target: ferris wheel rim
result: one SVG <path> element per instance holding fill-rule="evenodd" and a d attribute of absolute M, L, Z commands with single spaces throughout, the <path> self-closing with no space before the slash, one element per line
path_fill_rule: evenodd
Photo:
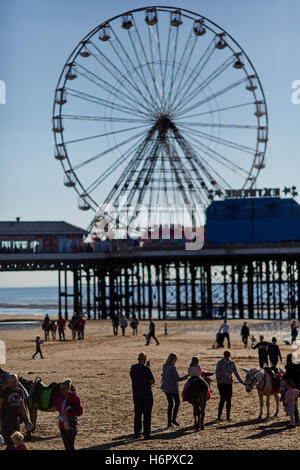
<path fill-rule="evenodd" d="M 92 29 L 76 46 L 70 54 L 63 67 L 56 86 L 55 91 L 60 88 L 65 89 L 66 87 L 67 78 L 63 78 L 67 66 L 75 61 L 83 48 L 85 43 L 96 34 L 106 25 L 124 16 L 144 11 L 152 8 L 158 11 L 169 12 L 180 11 L 186 17 L 192 20 L 196 17 L 205 21 L 205 25 L 211 32 L 216 33 L 213 29 L 209 28 L 209 25 L 212 25 L 227 36 L 238 48 L 246 59 L 255 75 L 264 104 L 265 110 L 264 120 L 265 118 L 266 140 L 260 153 L 263 157 L 260 162 L 264 164 L 268 138 L 268 129 L 269 125 L 267 104 L 264 91 L 258 74 L 252 62 L 246 52 L 240 45 L 224 28 L 202 15 L 186 9 L 170 6 L 146 6 L 124 12 L 111 18 Z M 65 161 L 61 161 L 64 173 L 71 172 L 76 180 L 77 184 L 74 188 L 78 196 L 87 195 L 92 204 L 91 208 L 95 213 L 99 209 L 99 205 L 86 190 L 77 176 L 76 171 L 73 170 L 74 166 L 70 159 L 67 151 Z M 60 137 L 62 143 L 58 144 L 57 136 L 54 133 L 55 144 L 56 148 L 59 145 L 66 146 L 63 133 Z M 257 168 L 256 175 L 252 182 L 247 186 L 250 188 L 254 186 L 260 172 L 263 167 Z M 57 104 L 54 99 L 52 120 L 56 114 Z M 254 168 L 254 159 L 247 175 L 251 175 Z M 59 116 L 62 117 L 62 108 L 63 104 L 59 104 Z M 230 44 L 229 46 L 232 52 L 234 52 Z M 258 153 L 258 144 L 256 150 Z M 246 180 L 244 186 L 248 183 Z"/>

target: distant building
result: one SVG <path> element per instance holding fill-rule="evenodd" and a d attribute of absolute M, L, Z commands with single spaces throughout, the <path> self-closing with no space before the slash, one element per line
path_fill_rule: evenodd
<path fill-rule="evenodd" d="M 0 221 L 0 252 L 32 252 L 39 253 L 62 252 L 76 252 L 83 251 L 84 247 L 84 236 L 87 235 L 87 231 L 63 221 L 21 221 L 18 217 L 15 221 Z"/>

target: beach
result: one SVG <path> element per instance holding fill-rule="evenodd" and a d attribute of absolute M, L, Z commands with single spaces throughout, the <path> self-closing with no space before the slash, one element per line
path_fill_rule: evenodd
<path fill-rule="evenodd" d="M 170 352 L 176 352 L 179 356 L 177 368 L 180 375 L 185 375 L 192 356 L 199 355 L 201 367 L 214 372 L 218 360 L 222 357 L 224 350 L 212 348 L 220 321 L 168 321 L 168 335 L 164 337 L 164 322 L 156 321 L 156 333 L 161 344 L 157 347 L 153 341 L 146 348 L 144 335 L 148 330 L 148 322 L 140 322 L 138 336 L 132 336 L 131 327 L 127 328 L 125 337 L 112 335 L 111 321 L 87 321 L 84 341 L 72 341 L 69 328 L 66 342 L 50 341 L 41 345 L 45 360 L 31 358 L 34 351 L 34 340 L 36 335 L 43 337 L 41 328 L 32 328 L 0 331 L 0 339 L 6 342 L 6 369 L 30 379 L 40 376 L 46 385 L 54 381 L 61 381 L 67 377 L 71 378 L 82 401 L 84 413 L 79 419 L 78 433 L 75 444 L 77 449 L 104 449 L 108 450 L 153 449 L 169 450 L 232 449 L 300 449 L 299 428 L 292 430 L 287 429 L 288 420 L 281 403 L 279 417 L 267 421 L 257 419 L 259 412 L 259 402 L 256 390 L 247 395 L 244 387 L 234 379 L 231 422 L 224 421 L 216 423 L 219 398 L 216 382 L 212 383 L 213 392 L 211 400 L 206 405 L 205 430 L 195 433 L 193 426 L 193 416 L 191 404 L 181 403 L 178 418 L 180 426 L 167 429 L 167 400 L 160 387 L 160 382 L 162 366 Z M 129 370 L 140 351 L 146 351 L 156 382 L 153 388 L 154 402 L 152 417 L 152 440 L 133 440 L 133 406 Z M 27 448 L 37 450 L 53 450 L 64 449 L 58 429 L 56 412 L 39 412 L 36 433 Z M 245 376 L 240 367 L 250 368 L 258 365 L 258 350 L 244 349 L 239 334 L 243 320 L 230 321 L 232 342 L 231 353 L 241 375 Z M 251 330 L 256 336 L 262 326 L 266 340 L 271 340 L 275 324 L 271 322 L 248 321 Z M 279 340 L 284 365 L 287 354 L 293 352 L 292 346 L 284 346 L 283 341 Z M 281 326 L 287 339 L 289 335 L 289 322 Z M 275 410 L 275 400 L 271 396 L 271 416 Z M 0 320 L 7 320 L 7 316 L 1 315 Z M 185 382 L 180 382 L 180 390 Z"/>

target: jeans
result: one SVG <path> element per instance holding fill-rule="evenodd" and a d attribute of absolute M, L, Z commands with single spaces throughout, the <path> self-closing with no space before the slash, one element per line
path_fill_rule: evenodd
<path fill-rule="evenodd" d="M 242 336 L 242 341 L 244 344 L 246 349 L 248 342 L 248 336 Z"/>
<path fill-rule="evenodd" d="M 113 333 L 114 335 L 118 335 L 118 325 L 113 325 Z"/>
<path fill-rule="evenodd" d="M 226 415 L 228 420 L 230 417 L 231 406 L 232 390 L 232 385 L 230 384 L 222 384 L 218 383 L 218 388 L 220 396 L 220 400 L 218 410 L 218 418 L 221 419 L 223 408 L 226 401 Z"/>
<path fill-rule="evenodd" d="M 143 426 L 144 436 L 149 436 L 151 431 L 151 416 L 153 404 L 153 398 L 152 394 L 147 396 L 133 396 L 134 406 L 134 432 L 135 436 L 139 436 L 142 430 L 142 416 L 143 418 Z"/>
<path fill-rule="evenodd" d="M 226 337 L 227 340 L 227 345 L 229 349 L 230 347 L 230 337 L 228 332 L 224 332 L 226 333 L 223 333 L 223 339 L 224 337 L 223 342 Z"/>
<path fill-rule="evenodd" d="M 78 339 L 82 339 L 83 341 L 84 337 L 84 327 L 78 327 Z"/>
<path fill-rule="evenodd" d="M 290 424 L 291 426 L 295 426 L 295 404 L 290 404 L 292 405 L 287 405 L 285 406 L 285 410 L 290 416 Z"/>
<path fill-rule="evenodd" d="M 58 328 L 59 336 L 59 340 L 65 340 L 65 333 L 64 328 Z"/>
<path fill-rule="evenodd" d="M 169 424 L 176 419 L 178 412 L 180 404 L 180 400 L 179 395 L 178 393 L 166 393 L 166 395 L 168 402 L 168 409 L 167 413 L 168 419 L 168 424 Z M 174 410 L 173 407 L 173 401 L 174 403 Z M 173 410 L 173 414 L 172 416 L 172 412 Z"/>
<path fill-rule="evenodd" d="M 72 429 L 70 430 L 60 429 L 61 434 L 62 438 L 65 448 L 65 450 L 69 450 L 74 451 L 75 449 L 74 445 L 76 433 L 76 431 Z"/>

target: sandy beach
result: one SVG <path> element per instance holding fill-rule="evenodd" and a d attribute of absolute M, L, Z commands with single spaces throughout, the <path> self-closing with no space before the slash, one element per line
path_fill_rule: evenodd
<path fill-rule="evenodd" d="M 160 388 L 160 379 L 162 366 L 170 352 L 176 352 L 179 357 L 177 368 L 180 375 L 185 375 L 192 356 L 199 355 L 201 367 L 213 372 L 224 350 L 211 348 L 221 321 L 168 321 L 168 336 L 164 336 L 164 322 L 156 321 L 156 333 L 161 345 L 157 346 L 153 342 L 146 348 L 144 335 L 148 330 L 148 322 L 140 322 L 138 336 L 132 336 L 131 327 L 127 328 L 125 337 L 112 335 L 111 321 L 92 321 L 87 322 L 84 341 L 73 341 L 67 328 L 67 342 L 51 341 L 43 344 L 44 360 L 31 358 L 34 351 L 34 340 L 36 335 L 43 336 L 41 328 L 32 328 L 0 331 L 0 339 L 6 342 L 6 369 L 30 379 L 40 376 L 45 384 L 71 377 L 83 404 L 84 413 L 79 419 L 78 435 L 75 444 L 77 449 L 129 450 L 134 449 L 172 450 L 223 449 L 300 449 L 299 427 L 294 430 L 286 429 L 289 421 L 280 403 L 280 414 L 278 418 L 258 420 L 259 404 L 256 389 L 247 395 L 244 387 L 234 380 L 233 393 L 232 422 L 216 422 L 219 397 L 216 382 L 212 383 L 213 390 L 212 399 L 206 404 L 205 431 L 194 432 L 192 408 L 188 403 L 181 403 L 178 418 L 181 427 L 167 429 L 167 400 Z M 141 351 L 146 351 L 157 383 L 153 388 L 154 402 L 152 417 L 152 440 L 133 440 L 133 406 L 129 373 L 130 366 L 136 362 L 137 354 Z M 64 449 L 58 429 L 56 413 L 39 412 L 37 430 L 27 448 L 38 450 Z M 230 320 L 232 345 L 231 350 L 232 357 L 238 367 L 258 367 L 258 350 L 244 349 L 239 334 L 243 320 Z M 281 336 L 278 342 L 281 349 L 284 365 L 287 354 L 294 351 L 291 346 L 285 346 L 282 339 L 289 339 L 289 322 L 276 323 L 253 321 L 247 322 L 256 338 L 261 330 L 267 341 L 281 329 Z M 275 412 L 275 400 L 271 397 L 271 414 Z M 7 316 L 1 315 L 0 320 L 6 320 Z M 239 369 L 242 378 L 246 375 Z M 180 382 L 181 391 L 184 382 Z"/>

